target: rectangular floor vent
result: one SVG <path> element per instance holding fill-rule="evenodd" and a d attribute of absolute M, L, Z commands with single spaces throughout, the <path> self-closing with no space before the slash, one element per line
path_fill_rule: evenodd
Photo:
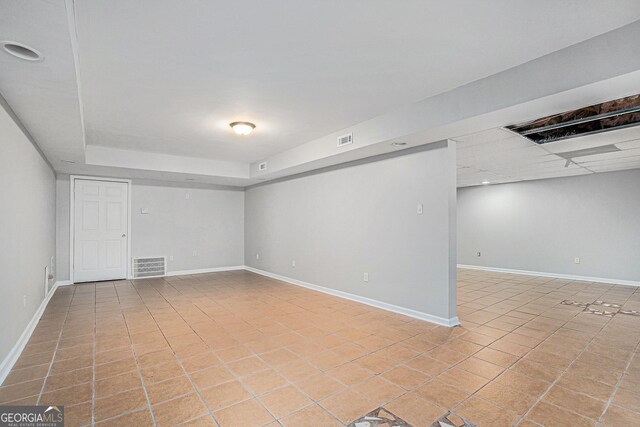
<path fill-rule="evenodd" d="M 147 257 L 145 258 L 133 258 L 133 278 L 155 277 L 164 276 L 166 273 L 166 257 Z"/>

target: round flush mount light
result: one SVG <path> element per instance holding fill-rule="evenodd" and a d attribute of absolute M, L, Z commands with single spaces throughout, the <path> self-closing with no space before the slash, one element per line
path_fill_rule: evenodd
<path fill-rule="evenodd" d="M 41 61 L 43 58 L 42 54 L 35 49 L 21 43 L 10 41 L 2 41 L 0 44 L 5 52 L 11 55 L 20 59 L 34 62 Z"/>
<path fill-rule="evenodd" d="M 248 122 L 244 122 L 240 121 L 238 122 L 234 122 L 230 123 L 230 126 L 236 134 L 241 135 L 247 135 L 251 133 L 255 128 L 255 124 Z"/>
<path fill-rule="evenodd" d="M 485 181 L 487 180 L 483 181 L 482 182 L 483 185 L 487 185 L 490 184 L 490 181 Z"/>

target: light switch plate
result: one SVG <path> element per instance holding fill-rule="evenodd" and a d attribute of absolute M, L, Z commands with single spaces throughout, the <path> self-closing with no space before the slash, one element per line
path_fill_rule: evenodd
<path fill-rule="evenodd" d="M 422 215 L 423 213 L 423 204 L 418 204 L 417 207 L 417 214 Z"/>
<path fill-rule="evenodd" d="M 140 211 L 141 214 L 148 214 L 149 212 L 149 208 L 141 208 Z"/>

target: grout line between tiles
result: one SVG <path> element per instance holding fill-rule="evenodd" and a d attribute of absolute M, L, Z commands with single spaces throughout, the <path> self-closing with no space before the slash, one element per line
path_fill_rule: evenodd
<path fill-rule="evenodd" d="M 185 368 L 180 359 L 175 352 L 173 348 L 169 345 L 170 350 L 174 355 L 175 360 L 180 366 L 188 380 L 198 397 L 205 407 L 212 418 L 216 426 L 220 426 L 218 421 L 209 407 L 207 403 L 204 399 L 199 390 L 193 382 L 191 377 L 189 373 Z M 163 331 L 159 327 L 157 321 L 155 317 L 144 302 L 144 298 L 140 294 L 139 291 L 138 294 L 142 301 L 147 311 L 160 331 L 165 340 L 168 343 L 167 339 Z M 168 300 L 164 299 L 171 305 Z M 169 401 L 174 399 L 174 398 L 167 400 Z M 135 285 L 134 288 L 138 291 Z M 177 314 L 182 318 L 182 315 Z M 149 402 L 150 409 L 151 411 L 151 406 Z M 165 297 L 160 294 L 163 298 Z M 176 308 L 172 306 L 175 309 Z"/>
<path fill-rule="evenodd" d="M 74 290 L 69 300 L 69 303 L 66 310 L 64 319 L 61 325 L 59 334 L 58 335 L 58 339 L 50 362 L 49 367 L 37 399 L 36 404 L 39 404 L 41 399 L 44 392 L 45 387 L 50 375 L 52 367 L 56 357 L 57 351 L 59 347 L 63 332 L 69 313 L 75 294 L 75 285 Z M 55 298 L 55 293 L 52 297 L 52 299 Z M 59 288 L 55 290 L 57 294 Z"/>
<path fill-rule="evenodd" d="M 145 381 L 140 368 L 139 361 L 135 348 L 135 346 L 131 338 L 131 334 L 126 316 L 124 314 L 121 310 L 127 330 L 127 334 L 131 345 L 131 350 L 133 354 L 136 366 L 137 371 L 139 375 L 142 385 L 143 390 L 148 407 L 154 426 L 158 426 L 157 425 L 147 389 Z M 116 295 L 120 304 L 120 297 L 116 290 Z"/>
<path fill-rule="evenodd" d="M 94 287 L 94 308 L 93 343 L 92 383 L 92 391 L 91 414 L 91 425 L 94 426 L 95 424 L 95 415 L 96 393 L 96 360 L 97 338 L 97 291 Z"/>
<path fill-rule="evenodd" d="M 629 358 L 625 366 L 625 368 L 622 374 L 618 380 L 611 395 L 610 396 L 600 416 L 597 421 L 601 423 L 604 416 L 608 410 L 614 399 L 617 392 L 618 392 L 620 384 L 621 384 L 634 358 L 638 353 L 639 348 L 640 350 L 640 341 L 635 347 L 634 351 L 630 353 Z"/>

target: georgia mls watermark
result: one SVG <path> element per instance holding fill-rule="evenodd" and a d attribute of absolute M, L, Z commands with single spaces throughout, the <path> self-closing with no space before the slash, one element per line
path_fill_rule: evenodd
<path fill-rule="evenodd" d="M 64 406 L 0 406 L 0 427 L 64 427 Z"/>

